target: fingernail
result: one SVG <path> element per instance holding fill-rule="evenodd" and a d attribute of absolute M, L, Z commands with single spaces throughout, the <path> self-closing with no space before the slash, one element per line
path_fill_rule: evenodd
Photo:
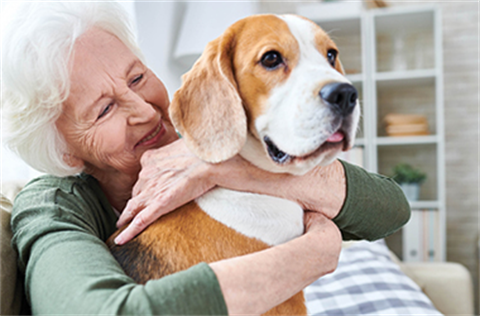
<path fill-rule="evenodd" d="M 122 245 L 123 243 L 123 239 L 118 236 L 114 239 L 114 243 L 117 245 Z"/>

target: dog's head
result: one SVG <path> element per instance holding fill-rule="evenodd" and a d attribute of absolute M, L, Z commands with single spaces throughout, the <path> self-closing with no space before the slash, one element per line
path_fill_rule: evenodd
<path fill-rule="evenodd" d="M 357 92 L 345 77 L 336 46 L 326 33 L 314 23 L 302 17 L 291 15 L 255 15 L 239 21 L 228 28 L 223 35 L 208 44 L 203 54 L 188 73 L 183 76 L 183 85 L 175 94 L 170 107 L 170 115 L 177 129 L 183 136 L 187 145 L 197 156 L 206 161 L 215 163 L 229 159 L 238 153 L 257 166 L 273 172 L 287 172 L 295 174 L 303 174 L 315 166 L 330 164 L 339 152 L 352 147 L 360 113 Z"/>

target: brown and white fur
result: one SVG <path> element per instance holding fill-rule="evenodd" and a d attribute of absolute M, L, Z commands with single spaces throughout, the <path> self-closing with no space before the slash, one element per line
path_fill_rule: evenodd
<path fill-rule="evenodd" d="M 222 36 L 209 43 L 203 54 L 190 71 L 183 76 L 183 85 L 175 94 L 170 107 L 171 118 L 190 150 L 203 160 L 213 163 L 224 161 L 238 154 L 258 167 L 273 172 L 304 174 L 316 166 L 330 164 L 339 152 L 352 147 L 360 113 L 356 92 L 345 77 L 341 64 L 335 53 L 338 49 L 327 34 L 311 21 L 295 15 L 257 15 L 240 20 L 227 29 Z M 217 188 L 158 220 L 132 241 L 123 246 L 116 246 L 110 241 L 111 250 L 126 272 L 140 283 L 186 269 L 200 262 L 212 262 L 261 250 L 291 240 L 304 232 L 302 207 L 293 202 L 274 197 Z M 289 300 L 267 313 L 292 315 L 307 314 L 301 291 Z M 340 109 L 334 104 L 338 96 L 331 97 L 332 90 L 326 86 L 348 88 L 349 109 Z M 342 136 L 338 142 L 332 137 L 335 133 Z"/>

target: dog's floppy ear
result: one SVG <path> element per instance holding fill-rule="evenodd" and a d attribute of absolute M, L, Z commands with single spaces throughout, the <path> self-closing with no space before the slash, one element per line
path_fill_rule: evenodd
<path fill-rule="evenodd" d="M 196 62 L 191 70 L 182 77 L 183 83 L 180 89 L 175 93 L 169 110 L 172 121 L 178 131 L 185 140 L 186 144 L 192 152 L 204 161 L 215 163 L 229 159 L 238 153 L 246 142 L 247 128 L 247 118 L 237 88 L 237 84 L 234 77 L 232 56 L 235 42 L 236 26 L 228 29 L 222 36 L 209 43 L 201 57 Z"/>

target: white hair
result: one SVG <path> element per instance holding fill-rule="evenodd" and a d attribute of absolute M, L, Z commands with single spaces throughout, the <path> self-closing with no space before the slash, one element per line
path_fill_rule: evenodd
<path fill-rule="evenodd" d="M 121 6 L 114 2 L 38 2 L 36 3 L 24 3 L 16 9 L 17 14 L 11 18 L 4 30 L 2 41 L 2 99 L 3 123 L 6 132 L 5 141 L 9 148 L 16 153 L 28 164 L 39 171 L 61 176 L 71 175 L 82 171 L 83 167 L 71 167 L 64 159 L 64 154 L 68 153 L 66 142 L 57 129 L 55 124 L 61 113 L 63 103 L 68 96 L 70 88 L 69 75 L 71 58 L 75 41 L 90 28 L 97 27 L 114 35 L 126 45 L 136 56 L 145 61 L 136 42 L 128 16 Z"/>

